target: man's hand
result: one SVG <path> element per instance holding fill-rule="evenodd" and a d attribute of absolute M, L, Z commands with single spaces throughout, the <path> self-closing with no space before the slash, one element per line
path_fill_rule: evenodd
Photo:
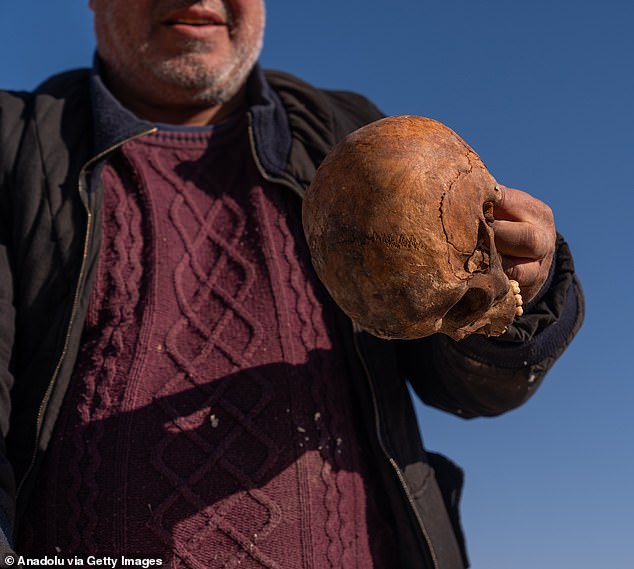
<path fill-rule="evenodd" d="M 519 282 L 524 304 L 530 302 L 538 293 L 548 277 L 556 246 L 556 233 L 552 211 L 546 204 L 522 191 L 498 185 L 501 190 L 502 198 L 495 206 L 493 227 L 496 247 L 502 257 L 503 267 L 508 277 Z"/>

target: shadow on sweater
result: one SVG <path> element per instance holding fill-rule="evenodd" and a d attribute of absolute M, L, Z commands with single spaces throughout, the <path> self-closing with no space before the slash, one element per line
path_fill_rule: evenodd
<path fill-rule="evenodd" d="M 340 562 L 345 555 L 359 555 L 354 539 L 367 528 L 371 555 L 378 564 L 390 540 L 390 522 L 379 481 L 374 477 L 354 400 L 343 377 L 324 381 L 323 373 L 331 369 L 327 350 L 315 350 L 302 364 L 271 364 L 244 370 L 210 383 L 202 382 L 178 393 L 155 398 L 150 404 L 77 427 L 74 433 L 64 433 L 64 425 L 58 424 L 54 438 L 59 450 L 46 457 L 20 535 L 18 551 L 30 556 L 53 555 L 156 557 L 166 561 L 180 559 L 186 566 L 201 567 L 213 560 L 213 567 L 239 561 L 265 567 L 279 566 L 271 562 L 276 548 L 286 551 L 285 557 L 309 555 L 311 549 L 326 551 Z M 300 556 L 288 566 L 303 566 Z M 313 540 L 331 540 L 326 546 Z M 297 551 L 286 549 L 295 543 Z"/>

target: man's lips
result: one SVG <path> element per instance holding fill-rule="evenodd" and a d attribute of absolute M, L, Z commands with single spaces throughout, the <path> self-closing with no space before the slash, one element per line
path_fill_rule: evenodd
<path fill-rule="evenodd" d="M 167 17 L 163 19 L 163 24 L 171 26 L 181 25 L 192 26 L 222 26 L 227 25 L 226 19 L 220 14 L 211 10 L 200 8 L 191 7 L 170 13 Z"/>

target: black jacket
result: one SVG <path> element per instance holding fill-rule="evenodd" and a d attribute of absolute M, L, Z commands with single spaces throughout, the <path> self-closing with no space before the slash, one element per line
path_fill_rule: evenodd
<path fill-rule="evenodd" d="M 107 155 L 125 141 L 151 131 L 151 124 L 128 131 L 113 117 L 96 115 L 101 103 L 90 88 L 91 72 L 81 69 L 51 78 L 33 93 L 0 92 L 0 430 L 0 522 L 9 546 L 33 485 L 39 462 L 47 447 L 68 385 L 78 350 L 99 249 L 102 194 L 91 185 L 92 175 Z M 500 414 L 528 400 L 582 323 L 583 299 L 567 245 L 559 238 L 555 265 L 548 287 L 502 339 L 476 337 L 457 344 L 441 334 L 413 342 L 382 341 L 356 329 L 344 315 L 341 319 L 351 358 L 360 358 L 368 380 L 355 388 L 376 468 L 381 473 L 395 516 L 401 556 L 399 567 L 457 569 L 467 564 L 457 514 L 462 474 L 452 463 L 423 449 L 406 383 L 407 379 L 426 403 L 465 417 Z M 256 70 L 249 81 L 249 131 L 254 159 L 263 177 L 301 196 L 323 157 L 339 138 L 382 115 L 369 101 L 353 93 L 318 90 L 287 74 Z"/>

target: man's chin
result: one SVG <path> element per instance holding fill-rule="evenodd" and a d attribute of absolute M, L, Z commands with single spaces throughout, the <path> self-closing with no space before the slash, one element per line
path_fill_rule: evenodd
<path fill-rule="evenodd" d="M 179 58 L 160 62 L 148 71 L 153 74 L 159 86 L 163 86 L 164 91 L 155 92 L 155 96 L 161 94 L 168 96 L 170 91 L 179 98 L 184 97 L 191 102 L 214 105 L 228 102 L 239 92 L 255 64 L 256 59 L 247 61 L 231 62 L 216 66 L 193 54 Z"/>

